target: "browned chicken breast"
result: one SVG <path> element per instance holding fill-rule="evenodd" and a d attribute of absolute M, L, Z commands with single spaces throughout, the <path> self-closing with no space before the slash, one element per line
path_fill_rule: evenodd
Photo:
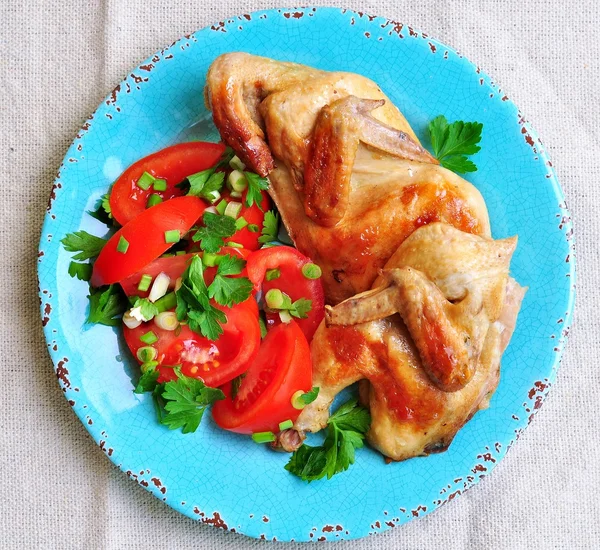
<path fill-rule="evenodd" d="M 328 72 L 242 53 L 232 53 L 219 56 L 211 66 L 207 77 L 206 100 L 222 137 L 249 167 L 264 176 L 269 175 L 272 195 L 292 240 L 300 251 L 310 256 L 323 270 L 323 282 L 328 303 L 334 304 L 370 288 L 378 273 L 397 248 L 416 228 L 435 221 L 445 222 L 466 232 L 486 236 L 490 234 L 488 215 L 483 199 L 473 186 L 455 174 L 441 167 L 421 145 L 401 113 L 371 80 L 353 73 Z"/>
<path fill-rule="evenodd" d="M 373 423 L 367 436 L 370 443 L 388 457 L 398 460 L 445 450 L 457 432 L 478 409 L 485 407 L 499 380 L 500 358 L 510 339 L 525 290 L 509 277 L 509 263 L 516 244 L 516 238 L 495 241 L 463 232 L 446 224 L 434 223 L 417 230 L 407 238 L 388 262 L 373 289 L 328 309 L 325 322 L 318 329 L 311 346 L 315 384 L 321 388 L 318 398 L 302 412 L 295 426 L 300 431 L 316 431 L 326 426 L 330 406 L 336 394 L 352 383 L 362 380 L 361 398 L 370 408 Z"/>

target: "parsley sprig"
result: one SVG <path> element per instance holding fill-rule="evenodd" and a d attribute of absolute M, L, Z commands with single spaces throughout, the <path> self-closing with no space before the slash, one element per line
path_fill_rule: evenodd
<path fill-rule="evenodd" d="M 229 255 L 222 257 L 218 266 L 216 275 L 212 283 L 208 288 L 208 294 L 210 298 L 214 298 L 217 303 L 229 307 L 248 299 L 253 288 L 252 282 L 247 277 L 241 277 L 235 278 L 229 276 L 240 274 L 245 266 L 245 260 Z"/>
<path fill-rule="evenodd" d="M 221 258 L 214 281 L 207 287 L 204 278 L 204 270 L 202 262 L 198 256 L 194 256 L 182 278 L 182 285 L 176 293 L 177 301 L 176 313 L 179 321 L 187 320 L 190 329 L 202 335 L 211 340 L 216 340 L 223 332 L 222 324 L 227 320 L 225 313 L 211 304 L 209 299 L 214 299 L 218 304 L 229 307 L 244 301 L 249 298 L 253 286 L 249 279 L 244 277 L 229 277 L 241 273 L 246 261 L 227 255 Z"/>
<path fill-rule="evenodd" d="M 294 452 L 290 460 L 284 467 L 291 473 L 308 482 L 320 479 L 327 476 L 328 480 L 334 475 L 346 470 L 355 462 L 355 450 L 363 447 L 364 437 L 370 426 L 371 418 L 369 412 L 364 408 L 359 406 L 355 400 L 351 400 L 342 405 L 329 419 L 326 438 L 321 446 L 315 447 L 304 445 Z"/>
<path fill-rule="evenodd" d="M 277 241 L 278 235 L 279 217 L 274 211 L 270 210 L 265 213 L 263 221 L 263 225 L 261 235 L 258 240 L 258 242 L 264 244 L 272 242 Z"/>
<path fill-rule="evenodd" d="M 442 166 L 458 173 L 474 172 L 478 167 L 466 157 L 477 153 L 481 148 L 477 145 L 481 140 L 483 123 L 456 121 L 449 124 L 445 116 L 441 115 L 432 120 L 428 127 L 434 154 Z"/>
<path fill-rule="evenodd" d="M 230 237 L 236 232 L 235 219 L 229 216 L 220 215 L 209 212 L 205 212 L 203 216 L 203 222 L 204 226 L 199 228 L 197 232 L 192 236 L 192 240 L 196 242 L 200 241 L 200 245 L 203 250 L 210 253 L 217 253 L 224 244 L 224 239 Z"/>
<path fill-rule="evenodd" d="M 101 324 L 109 326 L 118 326 L 121 322 L 121 317 L 126 308 L 126 302 L 117 284 L 97 289 L 91 289 L 89 297 L 90 310 L 88 315 L 87 322 Z"/>
<path fill-rule="evenodd" d="M 164 425 L 173 430 L 181 428 L 183 433 L 191 433 L 196 431 L 201 421 L 206 408 L 218 400 L 224 399 L 224 393 L 219 389 L 206 386 L 202 380 L 185 376 L 181 373 L 180 366 L 175 366 L 174 370 L 178 379 L 161 384 L 157 384 L 159 372 L 156 368 L 146 370 L 140 379 L 134 393 L 152 392 L 159 420 Z"/>
<path fill-rule="evenodd" d="M 248 184 L 246 196 L 246 205 L 249 207 L 256 203 L 261 211 L 262 209 L 262 195 L 261 191 L 269 189 L 269 180 L 258 175 L 252 172 L 245 171 L 244 174 Z"/>
<path fill-rule="evenodd" d="M 86 260 L 97 257 L 107 241 L 107 240 L 90 234 L 83 230 L 67 234 L 61 241 L 66 251 L 76 253 L 73 257 L 74 260 Z"/>
<path fill-rule="evenodd" d="M 161 396 L 166 402 L 164 406 L 167 414 L 162 418 L 161 423 L 173 430 L 181 428 L 184 434 L 196 431 L 202 419 L 204 412 L 208 406 L 225 397 L 220 389 L 206 386 L 201 379 L 186 377 L 177 372 L 177 380 L 165 383 Z"/>

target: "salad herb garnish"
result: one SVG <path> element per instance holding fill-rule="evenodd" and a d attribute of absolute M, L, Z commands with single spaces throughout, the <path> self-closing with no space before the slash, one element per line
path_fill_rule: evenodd
<path fill-rule="evenodd" d="M 183 376 L 176 367 L 177 380 L 165 383 L 161 395 L 166 402 L 164 406 L 166 413 L 161 420 L 161 423 L 167 426 L 172 430 L 182 428 L 183 434 L 193 432 L 198 428 L 205 410 L 208 406 L 225 397 L 220 389 L 206 386 L 200 379 Z"/>
<path fill-rule="evenodd" d="M 268 242 L 277 241 L 278 235 L 279 218 L 277 214 L 271 210 L 270 210 L 265 213 L 261 235 L 258 240 L 260 244 L 270 243 Z"/>
<path fill-rule="evenodd" d="M 86 260 L 97 257 L 107 241 L 107 240 L 92 235 L 83 230 L 67 234 L 61 241 L 66 251 L 76 253 L 73 257 L 74 260 Z"/>
<path fill-rule="evenodd" d="M 476 154 L 481 148 L 477 144 L 481 141 L 483 123 L 456 121 L 449 124 L 445 116 L 441 115 L 432 120 L 428 127 L 434 154 L 442 166 L 455 172 L 462 173 L 477 171 L 477 166 L 466 156 Z"/>
<path fill-rule="evenodd" d="M 246 205 L 249 207 L 256 203 L 262 212 L 262 195 L 261 191 L 267 190 L 269 187 L 269 180 L 258 175 L 252 172 L 245 171 L 244 174 L 246 178 L 248 185 L 246 199 Z"/>
<path fill-rule="evenodd" d="M 121 317 L 126 308 L 126 300 L 124 300 L 118 285 L 111 285 L 109 286 L 91 290 L 89 297 L 90 309 L 87 322 L 92 323 L 97 323 L 112 326 L 118 326 L 121 322 Z"/>
<path fill-rule="evenodd" d="M 79 279 L 79 280 L 88 281 L 90 280 L 92 272 L 92 265 L 90 264 L 71 261 L 68 268 L 68 273 L 71 277 L 75 277 Z"/>
<path fill-rule="evenodd" d="M 295 451 L 285 467 L 289 472 L 309 482 L 325 477 L 329 479 L 334 475 L 348 469 L 355 460 L 355 450 L 362 447 L 365 435 L 370 426 L 371 420 L 369 412 L 364 408 L 358 405 L 356 400 L 351 400 L 342 405 L 328 420 L 327 434 L 322 446 L 314 447 L 305 444 Z"/>
<path fill-rule="evenodd" d="M 200 241 L 200 246 L 205 252 L 216 253 L 224 246 L 224 239 L 230 237 L 236 232 L 235 223 L 235 219 L 230 217 L 209 212 L 204 212 L 203 219 L 204 226 L 199 228 L 197 232 L 193 235 L 192 240 L 196 242 Z"/>

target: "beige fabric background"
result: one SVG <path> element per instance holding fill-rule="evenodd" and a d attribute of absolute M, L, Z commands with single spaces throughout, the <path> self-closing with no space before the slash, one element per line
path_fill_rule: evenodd
<path fill-rule="evenodd" d="M 0 284 L 0 373 L 4 385 L 0 402 L 0 548 L 157 548 L 232 549 L 265 547 L 263 543 L 194 523 L 172 511 L 118 471 L 96 447 L 61 395 L 43 341 L 36 294 L 35 259 L 39 232 L 52 180 L 69 143 L 85 118 L 133 65 L 179 36 L 236 13 L 278 5 L 270 1 L 142 0 L 0 0 Z M 600 293 L 599 215 L 600 211 L 600 95 L 597 81 L 600 74 L 600 10 L 596 0 L 427 1 L 345 0 L 347 6 L 406 22 L 450 44 L 486 70 L 516 102 L 540 134 L 554 162 L 575 220 L 579 271 L 576 321 L 557 384 L 534 422 L 492 476 L 449 505 L 425 518 L 375 537 L 334 545 L 346 549 L 443 549 L 600 548 L 600 435 L 598 415 L 600 388 L 600 326 L 598 308 Z M 279 548 L 298 548 L 280 543 Z"/>

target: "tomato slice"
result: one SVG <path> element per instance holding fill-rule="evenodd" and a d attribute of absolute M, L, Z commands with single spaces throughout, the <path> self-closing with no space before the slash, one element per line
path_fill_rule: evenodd
<path fill-rule="evenodd" d="M 240 385 L 237 394 L 232 398 L 231 383 L 222 388 L 226 396 L 226 400 L 218 401 L 211 410 L 215 421 L 221 428 L 243 434 L 248 434 L 265 431 L 279 432 L 279 423 L 289 419 L 293 421 L 297 418 L 300 412 L 291 405 L 291 398 L 297 390 L 310 391 L 312 384 L 312 370 L 309 345 L 297 322 L 292 321 L 288 324 L 281 324 L 272 329 L 265 338 Z"/>
<path fill-rule="evenodd" d="M 177 278 L 181 276 L 189 264 L 192 257 L 199 254 L 195 253 L 189 253 L 184 255 L 158 258 L 146 265 L 138 272 L 122 280 L 120 284 L 127 296 L 132 296 L 147 297 L 149 290 L 143 292 L 138 290 L 138 286 L 143 275 L 149 275 L 154 279 L 158 274 L 163 273 L 169 276 L 170 280 L 169 288 L 173 289 L 175 285 Z M 221 255 L 231 255 L 239 257 L 246 260 L 251 252 L 243 249 L 227 247 L 223 247 L 220 252 Z M 216 268 L 205 268 L 204 272 L 205 280 L 208 286 L 212 281 L 216 273 Z M 244 277 L 248 275 L 245 267 L 244 271 L 235 277 Z"/>
<path fill-rule="evenodd" d="M 124 326 L 124 334 L 127 345 L 135 358 L 139 348 L 147 345 L 140 340 L 141 336 L 151 331 L 159 338 L 152 346 L 158 350 L 159 383 L 176 379 L 176 374 L 172 367 L 181 364 L 181 372 L 187 376 L 202 379 L 206 385 L 213 387 L 219 386 L 231 380 L 246 370 L 250 361 L 255 357 L 260 345 L 260 330 L 258 322 L 258 310 L 254 300 L 250 299 L 245 302 L 230 308 L 217 305 L 227 316 L 227 321 L 223 326 L 224 331 L 218 340 L 212 341 L 194 332 L 186 325 L 181 325 L 181 331 L 170 331 L 161 329 L 152 321 L 145 323 L 134 329 L 130 329 Z"/>
<path fill-rule="evenodd" d="M 276 288 L 287 294 L 294 301 L 300 298 L 311 299 L 312 307 L 306 319 L 295 319 L 299 326 L 309 342 L 324 317 L 324 292 L 320 279 L 307 279 L 302 273 L 302 267 L 312 261 L 292 247 L 284 246 L 276 246 L 253 252 L 249 257 L 247 266 L 248 276 L 255 286 L 256 291 L 261 290 L 265 293 L 272 288 Z M 266 270 L 276 268 L 280 270 L 280 277 L 271 281 L 265 280 Z M 278 324 L 278 315 L 267 314 L 269 325 Z"/>
<path fill-rule="evenodd" d="M 125 225 L 146 209 L 147 201 L 150 194 L 155 193 L 165 200 L 182 195 L 183 191 L 175 187 L 188 176 L 211 167 L 217 163 L 225 149 L 224 145 L 219 143 L 197 142 L 179 144 L 163 149 L 140 160 L 129 167 L 114 183 L 109 199 L 112 215 L 119 224 Z M 165 179 L 167 187 L 165 191 L 155 191 L 152 186 L 146 190 L 139 188 L 137 182 L 145 171 L 159 179 Z"/>
<path fill-rule="evenodd" d="M 118 282 L 139 271 L 150 262 L 166 251 L 172 244 L 166 242 L 165 231 L 178 230 L 181 236 L 187 232 L 202 214 L 208 204 L 199 198 L 191 196 L 185 196 L 172 199 L 144 211 L 114 234 L 104 247 L 94 264 L 91 281 L 92 286 L 100 286 Z M 127 249 L 124 253 L 117 250 L 122 238 L 128 244 Z"/>

